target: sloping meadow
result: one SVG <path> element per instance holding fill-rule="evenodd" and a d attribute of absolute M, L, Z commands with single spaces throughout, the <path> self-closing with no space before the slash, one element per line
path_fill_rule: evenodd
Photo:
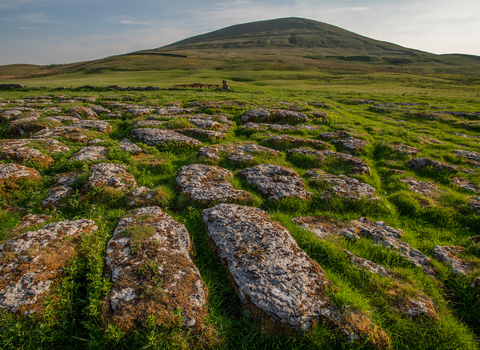
<path fill-rule="evenodd" d="M 336 93 L 269 89 L 265 94 L 243 88 L 235 92 L 192 90 L 126 91 L 37 89 L 2 93 L 0 101 L 0 341 L 2 348 L 88 349 L 163 348 L 413 349 L 476 349 L 480 332 L 480 105 L 476 99 L 397 94 Z"/>

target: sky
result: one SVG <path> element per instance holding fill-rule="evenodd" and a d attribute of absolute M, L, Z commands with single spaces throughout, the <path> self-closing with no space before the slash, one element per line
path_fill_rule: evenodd
<path fill-rule="evenodd" d="M 390 42 L 407 47 L 438 54 L 457 53 L 480 55 L 480 0 L 474 0 L 258 0 L 106 0 L 0 0 L 0 65 L 20 63 L 37 64 L 59 64 L 86 61 L 140 50 L 157 48 L 193 36 L 237 24 L 286 17 L 301 17 L 328 23 L 370 38 Z"/>

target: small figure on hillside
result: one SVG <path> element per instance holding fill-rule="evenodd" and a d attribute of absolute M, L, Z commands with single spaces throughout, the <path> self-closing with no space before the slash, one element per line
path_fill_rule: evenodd
<path fill-rule="evenodd" d="M 232 91 L 231 88 L 230 88 L 227 80 L 222 80 L 223 85 L 222 88 L 218 88 L 217 91 Z"/>

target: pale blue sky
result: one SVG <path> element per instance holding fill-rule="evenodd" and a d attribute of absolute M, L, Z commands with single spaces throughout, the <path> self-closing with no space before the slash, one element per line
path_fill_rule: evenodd
<path fill-rule="evenodd" d="M 480 55 L 480 0 L 339 0 L 335 1 L 293 0 L 237 0 L 229 1 L 169 0 L 0 0 L 0 65 L 18 63 L 46 64 L 79 62 L 145 49 L 157 48 L 188 37 L 208 32 L 232 25 L 261 20 L 288 17 L 302 17 L 329 23 L 374 39 L 392 42 L 407 47 L 439 54 L 446 53 L 462 53 Z"/>

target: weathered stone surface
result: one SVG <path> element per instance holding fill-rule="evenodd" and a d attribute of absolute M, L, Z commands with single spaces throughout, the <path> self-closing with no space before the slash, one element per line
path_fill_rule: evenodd
<path fill-rule="evenodd" d="M 359 139 L 352 137 L 332 141 L 336 144 L 340 144 L 347 149 L 352 152 L 360 152 L 369 142 L 365 140 Z"/>
<path fill-rule="evenodd" d="M 358 323 L 347 315 L 340 315 L 324 292 L 332 286 L 321 267 L 303 251 L 285 228 L 269 219 L 266 212 L 256 208 L 227 204 L 220 204 L 212 208 L 203 211 L 202 218 L 212 245 L 223 263 L 245 308 L 256 314 L 265 314 L 273 320 L 296 330 L 309 329 L 314 320 L 324 322 L 333 327 L 337 327 L 353 341 L 365 336 L 357 327 Z M 360 317 L 366 326 L 363 331 L 374 329 L 367 317 Z M 378 330 L 374 337 L 374 342 L 386 339 L 382 331 Z"/>
<path fill-rule="evenodd" d="M 286 150 L 288 154 L 296 154 L 309 156 L 314 157 L 321 160 L 325 160 L 329 157 L 335 157 L 343 161 L 352 165 L 349 173 L 366 174 L 370 175 L 371 171 L 367 164 L 360 158 L 352 155 L 333 151 L 329 150 L 314 150 L 303 148 L 299 148 L 295 149 Z"/>
<path fill-rule="evenodd" d="M 465 249 L 464 247 L 456 246 L 440 246 L 436 245 L 432 251 L 432 255 L 440 261 L 449 264 L 451 267 L 451 272 L 455 274 L 460 274 L 464 275 L 468 274 L 474 270 L 470 263 L 458 257 L 457 254 L 462 253 Z"/>
<path fill-rule="evenodd" d="M 231 124 L 231 122 L 224 116 L 208 116 L 196 115 L 189 118 L 189 122 L 196 126 L 198 128 L 205 130 L 210 130 L 223 132 L 227 132 L 230 130 L 231 126 L 222 123 Z"/>
<path fill-rule="evenodd" d="M 49 156 L 35 149 L 39 148 L 49 153 L 53 153 L 69 151 L 68 147 L 56 140 L 52 139 L 32 140 L 34 139 L 20 139 L 16 140 L 0 140 L 0 159 L 11 159 L 22 163 L 26 161 L 32 161 L 36 162 L 41 166 L 45 166 L 51 164 L 54 160 Z"/>
<path fill-rule="evenodd" d="M 297 147 L 308 146 L 319 149 L 325 149 L 333 147 L 329 144 L 320 140 L 309 139 L 305 139 L 291 136 L 287 135 L 277 135 L 268 139 L 268 142 L 273 144 L 290 143 L 292 146 Z"/>
<path fill-rule="evenodd" d="M 176 132 L 182 134 L 191 136 L 196 137 L 204 137 L 208 138 L 212 141 L 219 140 L 217 139 L 222 139 L 227 135 L 225 134 L 217 131 L 200 129 L 196 128 L 184 128 L 182 129 L 177 129 Z"/>
<path fill-rule="evenodd" d="M 201 144 L 198 140 L 185 136 L 170 130 L 157 129 L 151 128 L 140 128 L 132 130 L 131 135 L 135 138 L 149 145 L 166 144 L 175 144 L 189 146 L 197 146 Z"/>
<path fill-rule="evenodd" d="M 305 177 L 311 178 L 316 176 L 325 174 L 325 171 L 321 169 L 313 168 L 314 169 L 310 169 L 305 172 Z"/>
<path fill-rule="evenodd" d="M 28 228 L 45 222 L 52 219 L 53 218 L 49 215 L 41 214 L 28 214 L 22 217 L 20 223 L 11 231 L 17 232 L 24 231 Z"/>
<path fill-rule="evenodd" d="M 81 120 L 77 121 L 74 121 L 72 124 L 73 127 L 77 127 L 78 128 L 94 130 L 105 133 L 109 133 L 113 130 L 112 129 L 111 125 L 107 122 L 98 120 Z"/>
<path fill-rule="evenodd" d="M 459 150 L 455 150 L 451 152 L 455 154 L 459 157 L 464 158 L 465 158 L 465 162 L 471 164 L 471 165 L 476 167 L 480 167 L 480 154 L 474 151 Z"/>
<path fill-rule="evenodd" d="M 351 262 L 358 266 L 360 266 L 369 271 L 370 273 L 382 275 L 386 277 L 388 277 L 391 275 L 391 271 L 390 271 L 383 266 L 366 259 L 364 259 L 355 255 L 347 250 L 343 250 L 348 256 Z"/>
<path fill-rule="evenodd" d="M 389 169 L 388 172 L 393 175 L 402 175 L 406 174 L 406 171 L 398 169 Z"/>
<path fill-rule="evenodd" d="M 396 251 L 406 259 L 410 261 L 416 266 L 422 268 L 424 272 L 430 275 L 433 275 L 433 270 L 429 263 L 431 259 L 418 250 L 411 247 L 408 243 L 400 241 L 400 239 L 403 235 L 403 231 L 399 229 L 395 229 L 387 225 L 382 221 L 378 221 L 374 222 L 366 218 L 362 217 L 351 222 L 351 226 L 342 230 L 341 233 L 345 236 L 352 239 L 360 239 L 360 237 L 366 237 L 385 247 Z"/>
<path fill-rule="evenodd" d="M 166 126 L 167 121 L 149 120 L 141 120 L 143 121 L 138 121 L 134 124 L 134 128 L 142 128 L 142 127 L 146 128 L 151 127 L 149 128 L 156 127 L 162 127 Z"/>
<path fill-rule="evenodd" d="M 106 159 L 106 155 L 108 150 L 106 147 L 100 146 L 87 146 L 89 147 L 84 147 L 74 154 L 71 156 L 70 161 L 74 160 L 81 161 L 89 161 Z"/>
<path fill-rule="evenodd" d="M 59 206 L 64 198 L 74 190 L 70 186 L 77 178 L 81 173 L 73 172 L 74 173 L 59 174 L 59 178 L 54 187 L 50 190 L 47 198 L 42 201 L 42 207 Z"/>
<path fill-rule="evenodd" d="M 339 131 L 332 132 L 328 132 L 320 133 L 319 136 L 320 138 L 327 139 L 333 139 L 346 138 L 356 136 L 356 134 L 354 133 L 349 132 L 341 130 L 337 130 Z"/>
<path fill-rule="evenodd" d="M 109 113 L 112 111 L 102 106 L 98 105 L 90 105 L 89 108 L 94 112 L 98 114 L 99 113 Z"/>
<path fill-rule="evenodd" d="M 437 315 L 435 311 L 434 305 L 430 298 L 423 294 L 422 294 L 416 299 L 410 299 L 403 303 L 397 307 L 398 311 L 411 318 L 416 318 L 422 316 L 430 316 L 431 318 L 438 319 Z"/>
<path fill-rule="evenodd" d="M 186 166 L 182 166 L 177 173 L 176 180 L 178 192 L 188 195 L 192 200 L 199 201 L 213 201 L 230 202 L 241 199 L 247 200 L 251 197 L 247 191 L 236 190 L 226 178 L 233 177 L 232 173 L 226 169 L 214 166 L 210 166 L 199 164 L 193 164 Z"/>
<path fill-rule="evenodd" d="M 274 200 L 279 200 L 288 197 L 297 197 L 306 200 L 310 200 L 312 194 L 304 189 L 305 187 L 301 177 L 294 171 L 287 167 L 269 164 L 261 164 L 254 167 L 241 170 L 236 173 L 245 179 L 250 185 L 254 185 L 260 192 L 268 198 Z"/>
<path fill-rule="evenodd" d="M 174 106 L 166 106 L 168 107 L 164 107 L 157 110 L 156 114 L 161 115 L 172 115 L 185 114 L 189 114 L 194 112 L 194 109 L 188 108 L 182 108 Z"/>
<path fill-rule="evenodd" d="M 63 138 L 68 139 L 72 141 L 78 142 L 87 143 L 90 139 L 88 135 L 86 135 L 86 130 L 77 127 L 67 126 L 57 127 L 48 130 L 44 130 L 39 132 L 35 134 L 34 138 L 42 139 L 47 138 Z"/>
<path fill-rule="evenodd" d="M 120 143 L 118 148 L 127 152 L 134 155 L 144 153 L 144 150 L 132 142 L 128 139 L 124 138 Z"/>
<path fill-rule="evenodd" d="M 321 195 L 321 199 L 329 199 L 334 195 L 345 198 L 355 199 L 380 200 L 376 195 L 376 189 L 370 185 L 359 181 L 359 180 L 343 175 L 323 174 L 318 174 L 310 177 L 312 178 L 327 183 L 331 185 L 331 189 L 327 191 L 323 191 Z"/>
<path fill-rule="evenodd" d="M 254 109 L 245 112 L 245 113 L 241 118 L 242 123 L 254 122 L 258 121 L 270 123 L 279 122 L 305 122 L 312 118 L 303 113 L 294 111 L 286 110 L 278 110 L 258 109 Z"/>
<path fill-rule="evenodd" d="M 39 115 L 34 115 L 27 117 L 23 118 L 14 120 L 10 123 L 7 133 L 11 135 L 16 135 L 20 136 L 33 134 L 43 130 L 47 130 L 53 127 L 62 125 L 57 121 L 49 121 L 53 125 L 48 125 L 40 119 Z"/>
<path fill-rule="evenodd" d="M 107 298 L 108 306 L 105 312 L 108 319 L 125 331 L 145 322 L 148 316 L 154 315 L 158 324 L 174 324 L 178 321 L 175 311 L 181 309 L 181 323 L 187 327 L 200 326 L 206 314 L 206 301 L 207 289 L 189 255 L 191 248 L 190 238 L 185 226 L 175 220 L 158 207 L 147 207 L 131 211 L 128 216 L 120 220 L 106 248 L 106 271 L 112 282 L 112 288 Z M 134 233 L 144 232 L 140 237 Z"/>
<path fill-rule="evenodd" d="M 434 182 L 428 181 L 420 181 L 415 179 L 415 178 L 408 176 L 408 177 L 401 179 L 397 180 L 408 185 L 410 190 L 411 191 L 415 193 L 426 194 L 433 194 L 433 193 L 442 191 Z"/>
<path fill-rule="evenodd" d="M 165 201 L 167 197 L 166 193 L 161 191 L 162 190 L 157 190 L 151 189 L 147 187 L 138 187 L 129 193 L 128 198 L 128 202 L 130 207 L 138 207 L 155 206 L 160 204 Z"/>
<path fill-rule="evenodd" d="M 472 197 L 469 204 L 472 210 L 476 212 L 480 212 L 480 197 Z"/>
<path fill-rule="evenodd" d="M 17 164 L 9 163 L 7 164 L 0 164 L 0 184 L 7 188 L 11 188 L 16 187 L 17 184 L 26 181 L 37 181 L 42 179 L 39 173 L 35 169 Z"/>
<path fill-rule="evenodd" d="M 210 146 L 206 147 L 203 147 L 196 153 L 196 157 L 205 157 L 209 159 L 219 160 L 221 159 L 220 154 L 225 153 L 230 161 L 235 162 L 249 161 L 255 158 L 249 154 L 262 154 L 262 153 L 276 156 L 281 154 L 281 152 L 262 146 L 254 144 L 242 144 L 238 145 L 228 144 L 218 144 Z"/>
<path fill-rule="evenodd" d="M 149 114 L 155 111 L 155 109 L 153 108 L 130 108 L 125 111 L 125 112 L 132 115 L 132 116 L 137 117 Z"/>
<path fill-rule="evenodd" d="M 126 171 L 128 166 L 121 164 L 101 163 L 92 166 L 90 168 L 92 172 L 87 182 L 82 191 L 87 191 L 94 186 L 98 188 L 107 187 L 124 192 L 136 188 L 137 184 L 134 176 Z"/>
<path fill-rule="evenodd" d="M 12 312 L 18 312 L 24 314 L 31 314 L 40 309 L 43 298 L 50 293 L 52 287 L 59 283 L 63 275 L 62 270 L 69 262 L 77 256 L 76 247 L 80 237 L 98 229 L 92 220 L 78 220 L 74 221 L 64 221 L 48 224 L 39 230 L 27 232 L 11 240 L 0 246 L 0 256 L 3 260 L 0 264 L 0 308 Z"/>
<path fill-rule="evenodd" d="M 453 184 L 457 186 L 476 193 L 480 192 L 480 188 L 475 184 L 472 183 L 466 179 L 457 177 L 453 177 L 455 178 L 451 178 L 450 180 Z"/>
<path fill-rule="evenodd" d="M 480 291 L 480 277 L 478 277 L 472 282 L 471 287 L 471 288 L 476 289 Z"/>
<path fill-rule="evenodd" d="M 287 124 L 275 124 L 259 123 L 255 123 L 249 122 L 242 126 L 242 129 L 248 129 L 263 130 L 261 129 L 270 130 L 282 131 L 289 130 L 295 130 L 295 131 L 300 130 L 302 130 L 298 127 Z"/>
<path fill-rule="evenodd" d="M 315 234 L 317 237 L 322 238 L 329 234 L 339 234 L 339 230 L 335 229 L 332 229 L 332 223 L 328 221 L 323 218 L 312 216 L 306 217 L 296 217 L 291 220 L 305 230 L 309 231 Z"/>
<path fill-rule="evenodd" d="M 458 172 L 458 168 L 455 166 L 444 163 L 426 158 L 414 158 L 407 163 L 408 166 L 415 170 L 418 170 L 428 166 L 430 166 L 434 167 L 437 171 L 450 173 L 453 174 Z"/>
<path fill-rule="evenodd" d="M 69 111 L 70 115 L 82 118 L 93 119 L 98 119 L 98 115 L 91 109 L 87 107 L 79 106 L 75 107 L 73 107 L 69 108 L 68 113 Z"/>
<path fill-rule="evenodd" d="M 402 153 L 408 155 L 412 155 L 416 154 L 420 152 L 418 149 L 407 145 L 401 144 L 390 144 L 390 145 L 394 150 L 395 152 Z"/>

